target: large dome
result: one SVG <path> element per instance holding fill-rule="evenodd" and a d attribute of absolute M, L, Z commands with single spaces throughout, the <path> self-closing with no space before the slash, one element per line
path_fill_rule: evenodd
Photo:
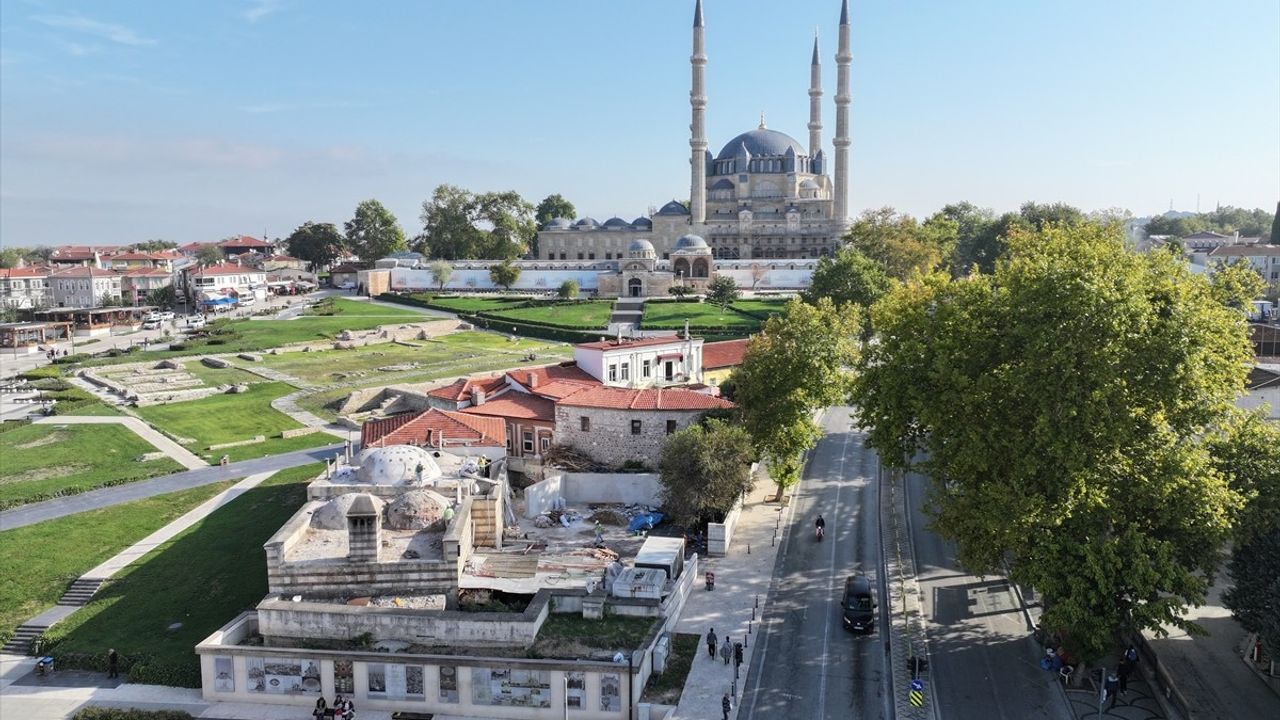
<path fill-rule="evenodd" d="M 429 481 L 439 478 L 442 474 L 431 453 L 419 447 L 406 445 L 394 445 L 392 446 L 370 448 L 361 452 L 358 458 L 357 478 L 360 482 L 378 485 L 395 485 L 414 484 L 417 479 L 417 466 L 422 465 L 422 481 Z"/>
<path fill-rule="evenodd" d="M 732 159 L 736 157 L 741 146 L 745 145 L 746 149 L 753 157 L 766 156 L 784 156 L 789 148 L 793 150 L 798 157 L 806 154 L 804 147 L 795 139 L 784 133 L 775 130 L 764 128 L 758 128 L 748 132 L 740 134 L 728 142 L 718 155 L 716 159 Z"/>
<path fill-rule="evenodd" d="M 691 234 L 687 234 L 678 239 L 675 246 L 675 252 L 686 250 L 694 250 L 708 248 L 706 241 L 700 236 Z"/>

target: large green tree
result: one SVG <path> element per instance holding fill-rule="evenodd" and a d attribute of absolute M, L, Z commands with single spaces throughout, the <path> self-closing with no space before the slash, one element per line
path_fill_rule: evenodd
<path fill-rule="evenodd" d="M 542 227 L 555 218 L 563 218 L 571 220 L 576 217 L 576 209 L 572 203 L 559 194 L 552 194 L 543 199 L 536 207 L 535 218 L 538 227 Z"/>
<path fill-rule="evenodd" d="M 811 283 L 802 296 L 806 302 L 813 304 L 820 298 L 828 298 L 838 305 L 851 304 L 868 307 L 889 291 L 893 282 L 881 264 L 870 259 L 853 247 L 843 246 L 831 257 L 824 257 L 820 259 L 811 279 Z"/>
<path fill-rule="evenodd" d="M 430 257 L 450 260 L 471 259 L 511 259 L 525 254 L 536 235 L 537 226 L 534 220 L 534 207 L 513 191 L 483 193 L 477 194 L 453 185 L 443 184 L 435 189 L 431 198 L 424 202 L 421 217 L 425 231 L 415 240 L 417 249 Z"/>
<path fill-rule="evenodd" d="M 782 490 L 799 480 L 802 454 L 821 438 L 821 430 L 813 419 L 814 411 L 843 401 L 851 387 L 852 367 L 858 358 L 859 314 L 855 306 L 837 306 L 828 298 L 819 298 L 813 305 L 795 299 L 788 303 L 783 313 L 769 318 L 761 331 L 749 341 L 742 365 L 733 373 L 734 397 L 741 410 L 743 425 L 750 435 L 756 448 L 769 462 L 770 474 Z"/>
<path fill-rule="evenodd" d="M 429 267 L 433 280 L 437 285 L 438 289 L 442 291 L 451 278 L 453 270 L 451 263 L 444 260 L 436 260 L 431 263 Z"/>
<path fill-rule="evenodd" d="M 176 242 L 159 239 L 154 239 L 137 243 L 130 246 L 134 251 L 141 252 L 156 252 L 174 249 L 178 247 Z"/>
<path fill-rule="evenodd" d="M 881 264 L 888 275 L 903 281 L 918 272 L 929 272 L 941 263 L 948 250 L 943 244 L 948 241 L 932 227 L 928 232 L 910 215 L 898 213 L 893 208 L 886 207 L 864 211 L 850 227 L 846 235 L 847 242 L 864 255 Z"/>
<path fill-rule="evenodd" d="M 663 449 L 659 468 L 664 509 L 678 525 L 687 526 L 706 521 L 720 522 L 739 497 L 751 490 L 754 481 L 749 467 L 755 458 L 750 436 L 739 426 L 717 419 L 709 419 L 705 423 L 692 425 L 668 437 Z"/>
<path fill-rule="evenodd" d="M 1242 315 L 1218 302 L 1207 280 L 1194 276 L 1171 252 L 1139 255 L 1127 250 L 1121 228 L 1093 223 L 1047 222 L 1041 230 L 1014 228 L 992 274 L 953 280 L 940 273 L 910 281 L 887 294 L 871 311 L 878 342 L 868 345 L 852 397 L 885 466 L 917 468 L 933 478 L 928 502 L 934 531 L 956 544 L 960 563 L 976 574 L 1003 573 L 1006 564 L 1013 579 L 1035 588 L 1045 598 L 1045 625 L 1067 630 L 1068 647 L 1088 661 L 1102 655 L 1119 630 L 1189 625 L 1180 614 L 1185 605 L 1202 603 L 1241 496 L 1212 462 L 1206 443 L 1228 420 L 1250 353 Z"/>
<path fill-rule="evenodd" d="M 336 226 L 330 223 L 319 223 L 307 221 L 292 232 L 286 240 L 286 245 L 289 255 L 309 263 L 313 269 L 317 270 L 330 266 L 342 253 L 346 244 L 346 240 Z"/>
<path fill-rule="evenodd" d="M 504 260 L 503 262 L 492 265 L 489 270 L 490 279 L 497 285 L 501 286 L 508 291 L 516 283 L 521 273 L 520 267 L 516 266 L 509 260 Z"/>
<path fill-rule="evenodd" d="M 219 264 L 225 260 L 225 254 L 220 246 L 213 244 L 204 244 L 197 249 L 195 255 L 195 259 L 198 264 L 202 266 L 209 266 Z"/>
<path fill-rule="evenodd" d="M 363 262 L 370 263 L 395 252 L 406 250 L 405 234 L 395 216 L 376 199 L 368 199 L 359 204 L 352 219 L 346 222 L 344 228 L 349 249 L 357 254 Z"/>
<path fill-rule="evenodd" d="M 722 312 L 726 311 L 729 305 L 739 299 L 741 293 L 736 282 L 730 276 L 717 274 L 708 283 L 706 295 L 707 302 L 719 306 Z"/>

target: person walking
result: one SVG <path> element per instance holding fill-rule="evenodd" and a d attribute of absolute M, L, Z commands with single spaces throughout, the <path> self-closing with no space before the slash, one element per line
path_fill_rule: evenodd
<path fill-rule="evenodd" d="M 108 678 L 118 678 L 118 653 L 114 648 L 110 648 L 107 654 L 108 666 Z"/>
<path fill-rule="evenodd" d="M 1123 697 L 1127 692 L 1127 682 L 1133 668 L 1131 663 L 1127 657 L 1120 662 L 1117 670 L 1119 694 Z"/>
<path fill-rule="evenodd" d="M 720 654 L 723 661 L 726 666 L 729 665 L 732 655 L 732 647 L 730 638 L 726 636 L 723 643 L 720 648 Z"/>
<path fill-rule="evenodd" d="M 1109 672 L 1104 685 L 1105 696 L 1110 698 L 1111 701 L 1108 709 L 1113 709 L 1117 702 L 1119 695 L 1119 680 L 1116 672 Z"/>
<path fill-rule="evenodd" d="M 706 641 L 709 655 L 714 662 L 718 643 L 718 640 L 713 628 L 710 628 L 706 636 Z"/>
<path fill-rule="evenodd" d="M 740 666 L 744 660 L 744 647 L 742 642 L 735 642 L 733 648 L 734 662 L 735 668 Z"/>
<path fill-rule="evenodd" d="M 722 698 L 722 702 L 721 704 L 723 716 L 723 720 L 728 720 L 732 706 L 730 698 L 728 693 L 725 693 Z"/>

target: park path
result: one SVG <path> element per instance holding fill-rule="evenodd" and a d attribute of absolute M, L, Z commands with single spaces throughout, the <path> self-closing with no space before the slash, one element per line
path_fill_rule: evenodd
<path fill-rule="evenodd" d="M 118 424 L 123 425 L 162 452 L 190 470 L 208 467 L 208 463 L 188 450 L 156 430 L 138 418 L 121 416 L 55 416 L 37 418 L 34 423 L 41 424 L 63 425 L 78 424 Z"/>
<path fill-rule="evenodd" d="M 111 506 L 144 498 L 269 471 L 276 471 L 329 459 L 345 447 L 340 443 L 232 463 L 225 466 L 209 466 L 158 477 L 21 506 L 0 512 L 0 531 L 17 528 L 52 519 Z"/>
<path fill-rule="evenodd" d="M 54 607 L 41 613 L 19 625 L 12 639 L 4 647 L 5 652 L 20 653 L 30 646 L 31 641 L 88 603 L 105 582 L 150 552 L 202 520 L 213 512 L 257 486 L 277 471 L 271 470 L 249 476 L 88 571 L 71 583 L 68 590 Z"/>

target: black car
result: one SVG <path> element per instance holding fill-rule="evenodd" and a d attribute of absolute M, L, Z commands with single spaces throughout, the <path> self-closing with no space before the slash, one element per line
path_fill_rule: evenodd
<path fill-rule="evenodd" d="M 865 575 L 858 574 L 847 577 L 841 605 L 843 612 L 843 627 L 851 631 L 872 632 L 875 628 L 875 609 L 877 605 L 874 599 L 871 582 Z"/>

